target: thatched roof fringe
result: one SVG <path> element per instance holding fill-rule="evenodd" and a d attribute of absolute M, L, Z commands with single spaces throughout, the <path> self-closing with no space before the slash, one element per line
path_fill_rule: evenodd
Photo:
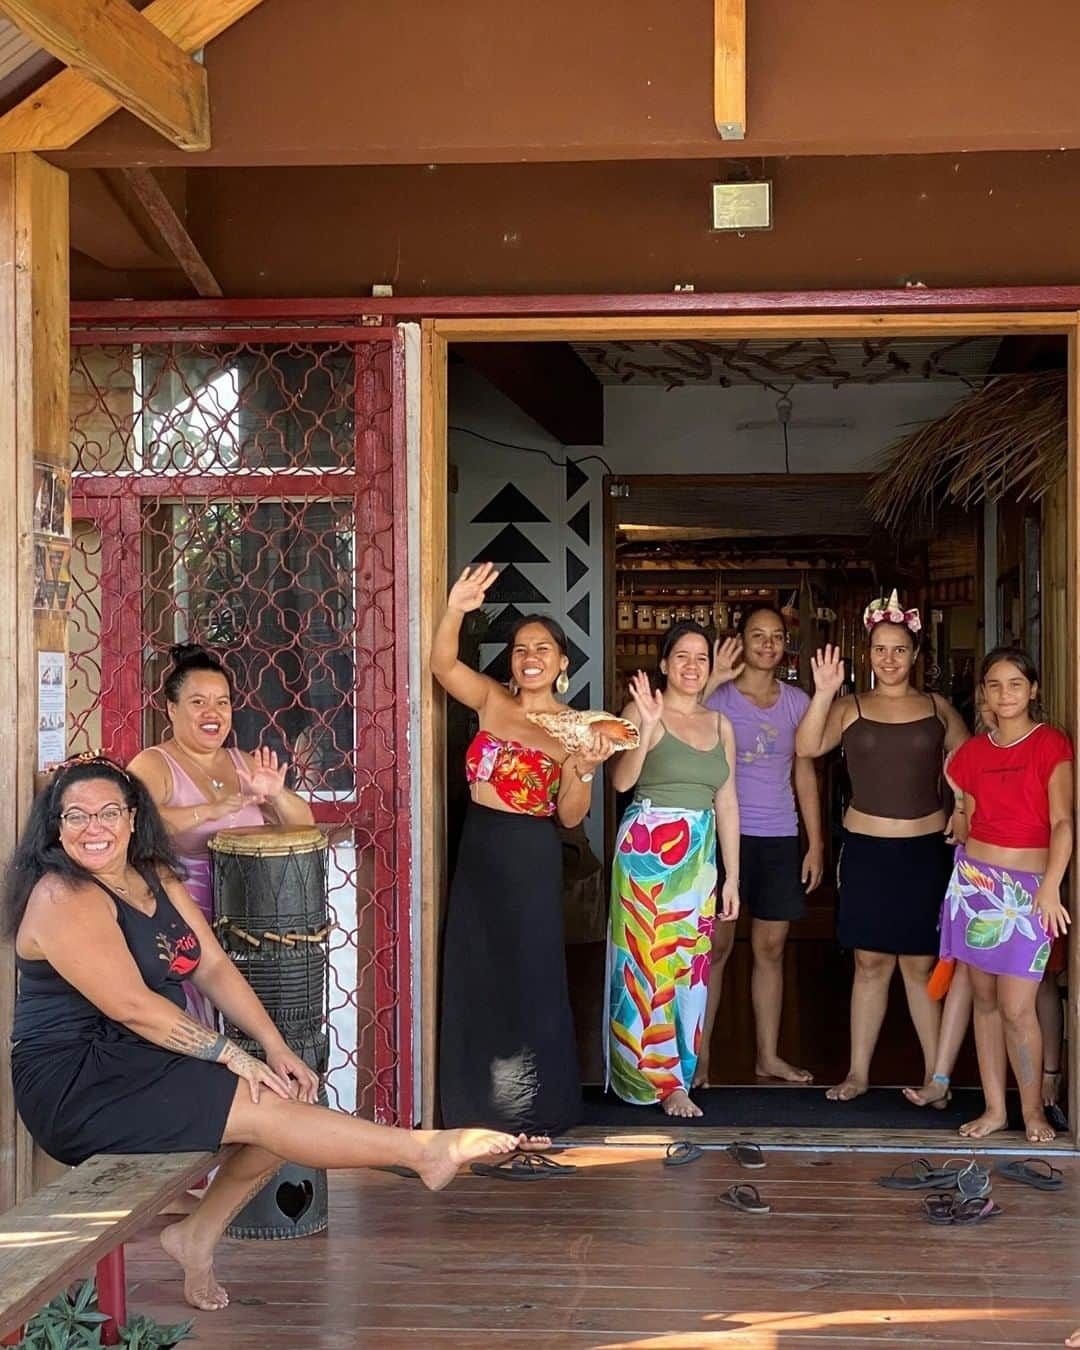
<path fill-rule="evenodd" d="M 1062 370 L 996 377 L 957 403 L 942 416 L 899 441 L 886 452 L 886 460 L 866 499 L 872 516 L 893 532 L 911 515 L 933 515 L 935 508 L 949 502 L 968 508 L 984 500 L 995 500 L 1007 493 L 1020 498 L 1039 499 L 1067 467 L 1068 392 L 1066 374 Z"/>

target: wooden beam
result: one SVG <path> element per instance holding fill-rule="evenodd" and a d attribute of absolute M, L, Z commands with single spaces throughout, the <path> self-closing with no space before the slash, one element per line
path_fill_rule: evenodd
<path fill-rule="evenodd" d="M 66 651 L 66 613 L 33 611 L 35 554 L 33 524 L 36 461 L 66 474 L 70 467 L 68 411 L 69 368 L 68 187 L 66 174 L 33 155 L 1 155 L 0 160 L 0 386 L 9 392 L 0 405 L 0 539 L 0 652 L 0 762 L 6 766 L 7 788 L 0 803 L 0 855 L 10 856 L 33 794 L 37 744 L 37 651 Z M 15 988 L 12 945 L 0 943 L 0 1210 L 32 1188 L 32 1150 L 15 1112 L 11 1091 L 9 1037 Z"/>
<path fill-rule="evenodd" d="M 185 151 L 200 151 L 210 147 L 210 114 L 206 71 L 125 0 L 0 0 L 0 11 L 51 54 L 117 99 L 122 106 Z"/>
<path fill-rule="evenodd" d="M 123 106 L 120 99 L 76 70 L 65 69 L 0 118 L 0 151 L 37 150 L 60 150 L 69 148 Z M 154 0 L 139 16 L 184 53 L 191 53 L 206 45 L 263 1 L 259 0 Z"/>
<path fill-rule="evenodd" d="M 156 177 L 151 170 L 143 168 L 128 168 L 123 170 L 124 177 L 172 255 L 200 297 L 220 298 L 223 294 L 221 288 Z"/>
<path fill-rule="evenodd" d="M 746 134 L 746 0 L 714 0 L 714 122 L 723 140 L 743 140 Z"/>
<path fill-rule="evenodd" d="M 552 436 L 564 445 L 598 445 L 603 443 L 604 431 L 603 386 L 568 343 L 477 343 L 462 347 L 457 353 L 464 362 L 478 371 Z"/>

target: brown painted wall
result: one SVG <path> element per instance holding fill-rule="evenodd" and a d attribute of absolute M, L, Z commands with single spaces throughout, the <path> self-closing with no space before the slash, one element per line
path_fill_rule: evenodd
<path fill-rule="evenodd" d="M 1074 225 L 1080 198 L 1080 153 L 873 158 L 789 159 L 765 165 L 775 182 L 775 229 L 740 237 L 710 233 L 707 189 L 717 166 L 697 161 L 422 168 L 206 170 L 188 176 L 189 227 L 228 297 L 362 296 L 375 281 L 393 282 L 399 295 L 552 292 L 668 291 L 675 282 L 693 282 L 699 291 L 879 287 L 921 281 L 932 287 L 1080 282 L 1080 233 Z M 78 258 L 73 279 L 75 298 L 190 296 L 190 289 L 172 273 L 107 271 Z"/>
<path fill-rule="evenodd" d="M 718 139 L 712 120 L 712 0 L 426 0 L 268 0 L 208 48 L 215 147 L 204 156 L 186 156 L 123 113 L 58 159 L 67 164 L 167 163 L 262 164 L 375 164 L 715 157 L 733 150 Z M 748 39 L 749 85 L 748 140 L 734 149 L 749 154 L 868 154 L 1080 146 L 1080 103 L 1076 89 L 1080 7 L 1074 0 L 770 0 L 751 0 Z"/>

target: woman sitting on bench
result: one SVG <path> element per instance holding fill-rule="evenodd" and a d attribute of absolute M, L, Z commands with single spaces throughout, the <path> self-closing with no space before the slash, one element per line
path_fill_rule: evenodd
<path fill-rule="evenodd" d="M 13 1034 L 12 1073 L 17 1109 L 35 1141 L 58 1161 L 75 1166 L 94 1154 L 205 1151 L 236 1143 L 194 1213 L 162 1232 L 162 1246 L 183 1267 L 185 1296 L 198 1309 L 222 1309 L 228 1297 L 213 1275 L 213 1251 L 228 1222 L 286 1160 L 315 1169 L 408 1164 L 432 1190 L 447 1185 L 463 1162 L 550 1142 L 491 1130 L 414 1131 L 381 1126 L 317 1106 L 318 1078 L 287 1046 L 252 990 L 226 955 L 177 875 L 176 857 L 157 810 L 141 781 L 104 757 L 84 756 L 68 762 L 38 796 L 8 872 L 1 923 L 14 939 L 19 982 Z M 265 1049 L 265 1064 L 187 1014 L 183 988 L 185 978 Z"/>

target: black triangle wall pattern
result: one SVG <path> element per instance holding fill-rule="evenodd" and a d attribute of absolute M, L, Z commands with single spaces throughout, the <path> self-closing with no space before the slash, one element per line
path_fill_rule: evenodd
<path fill-rule="evenodd" d="M 472 519 L 472 523 L 502 523 L 515 522 L 520 523 L 537 522 L 550 523 L 549 517 L 545 514 L 513 484 L 506 484 Z"/>
<path fill-rule="evenodd" d="M 584 596 L 567 611 L 567 617 L 588 636 L 590 632 L 590 606 L 591 596 L 587 591 Z"/>
<path fill-rule="evenodd" d="M 500 563 L 549 563 L 549 559 L 526 535 L 513 524 L 508 524 L 489 543 L 485 545 L 473 560 L 474 563 L 489 561 Z"/>
<path fill-rule="evenodd" d="M 568 458 L 565 465 L 565 498 L 568 502 L 583 485 L 588 482 L 588 475 L 572 460 Z"/>
<path fill-rule="evenodd" d="M 565 554 L 566 591 L 570 592 L 574 587 L 588 571 L 587 564 L 580 559 L 571 549 L 567 548 Z"/>
<path fill-rule="evenodd" d="M 591 505 L 587 502 L 568 522 L 569 526 L 588 547 L 591 533 L 590 519 Z"/>
<path fill-rule="evenodd" d="M 526 577 L 512 563 L 501 571 L 496 580 L 486 593 L 486 600 L 490 603 L 504 603 L 511 602 L 529 604 L 548 604 L 548 598 Z"/>
<path fill-rule="evenodd" d="M 569 706 L 581 711 L 590 710 L 591 706 L 590 695 L 591 686 L 587 683 L 568 700 Z"/>

